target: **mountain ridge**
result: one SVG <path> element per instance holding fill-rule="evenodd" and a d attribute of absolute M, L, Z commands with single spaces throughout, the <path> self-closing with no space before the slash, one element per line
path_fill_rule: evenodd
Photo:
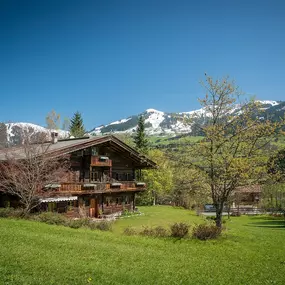
<path fill-rule="evenodd" d="M 125 133 L 130 134 L 135 133 L 139 116 L 143 116 L 145 120 L 145 128 L 147 135 L 157 135 L 161 136 L 166 135 L 179 135 L 183 134 L 200 135 L 195 128 L 195 124 L 203 124 L 209 116 L 209 115 L 204 108 L 185 112 L 173 113 L 160 111 L 152 108 L 149 108 L 139 114 L 130 116 L 110 123 L 106 125 L 101 125 L 92 129 L 86 134 L 91 135 L 105 135 L 103 134 Z M 41 134 L 45 134 L 48 138 L 50 135 L 50 130 L 38 125 L 30 123 L 19 122 L 17 123 L 6 123 L 6 133 L 0 134 L 1 140 L 5 139 L 6 143 L 16 145 L 21 143 L 24 135 L 28 135 L 31 139 L 36 140 Z M 275 121 L 284 116 L 285 112 L 285 101 L 263 100 L 265 101 L 259 101 L 260 105 L 259 117 L 269 119 Z M 56 130 L 59 134 L 60 139 L 66 138 L 69 136 L 69 132 L 61 130 Z M 241 107 L 237 104 L 231 112 L 232 114 L 237 115 L 241 112 Z M 189 125 L 189 121 L 182 121 L 185 117 L 193 119 L 193 123 Z M 3 132 L 2 128 L 0 131 Z"/>
<path fill-rule="evenodd" d="M 175 113 L 165 112 L 150 108 L 137 115 L 133 115 L 124 119 L 112 122 L 106 125 L 101 125 L 92 129 L 88 134 L 94 135 L 98 135 L 116 133 L 133 133 L 136 129 L 139 116 L 143 116 L 145 120 L 145 130 L 148 135 L 169 135 L 184 134 L 193 132 L 192 128 L 195 123 L 202 123 L 210 115 L 206 112 L 205 108 L 184 112 Z M 280 116 L 284 116 L 285 108 L 285 101 L 263 100 L 257 100 L 260 104 L 260 116 L 273 119 L 275 112 Z M 241 110 L 241 106 L 237 104 L 231 113 L 238 115 Z M 184 116 L 189 117 L 193 119 L 193 124 L 185 123 L 183 121 Z"/>

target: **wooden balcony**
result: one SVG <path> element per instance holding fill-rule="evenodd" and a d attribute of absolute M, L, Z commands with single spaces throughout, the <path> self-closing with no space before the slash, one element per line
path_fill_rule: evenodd
<path fill-rule="evenodd" d="M 91 156 L 91 161 L 90 165 L 93 166 L 97 166 L 102 167 L 100 166 L 112 167 L 112 159 L 111 161 L 108 157 L 102 156 Z"/>
<path fill-rule="evenodd" d="M 106 182 L 84 183 L 61 183 L 60 186 L 57 191 L 59 192 L 63 192 L 78 193 L 78 194 L 83 193 L 103 193 L 130 191 L 143 191 L 147 188 L 146 187 L 145 183 L 140 183 L 132 181 L 120 181 L 116 182 Z"/>

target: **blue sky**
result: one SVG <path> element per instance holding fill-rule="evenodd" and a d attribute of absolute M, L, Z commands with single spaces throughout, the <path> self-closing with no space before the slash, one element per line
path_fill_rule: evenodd
<path fill-rule="evenodd" d="M 128 0 L 104 0 L 100 1 L 92 0 L 34 0 L 0 0 L 0 121 L 27 122 L 45 125 L 45 116 L 53 109 L 64 117 L 71 117 L 76 110 L 81 112 L 87 129 L 141 112 L 148 108 L 154 108 L 166 112 L 189 111 L 200 107 L 197 98 L 203 96 L 204 92 L 199 83 L 204 77 L 204 73 L 217 77 L 228 75 L 235 80 L 245 93 L 256 95 L 258 99 L 285 100 L 284 86 L 285 78 L 284 68 L 285 64 L 285 1 L 269 0 L 195 1 L 169 0 Z"/>

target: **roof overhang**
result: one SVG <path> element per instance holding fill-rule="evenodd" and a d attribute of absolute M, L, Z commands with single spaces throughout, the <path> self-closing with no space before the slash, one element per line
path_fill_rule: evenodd
<path fill-rule="evenodd" d="M 134 161 L 136 168 L 155 168 L 157 167 L 156 163 L 151 160 L 144 155 L 141 154 L 134 149 L 123 142 L 114 136 L 110 135 L 109 136 L 105 136 L 98 138 L 97 137 L 90 139 L 85 140 L 81 140 L 77 143 L 73 145 L 68 146 L 53 150 L 50 151 L 50 154 L 54 156 L 62 156 L 66 154 L 69 154 L 76 151 L 85 149 L 89 147 L 101 145 L 101 146 L 105 146 L 110 148 L 116 152 Z"/>
<path fill-rule="evenodd" d="M 41 146 L 44 146 L 45 151 L 41 154 L 49 155 L 51 157 L 59 157 L 70 154 L 76 151 L 85 149 L 94 146 L 104 146 L 109 148 L 121 155 L 133 161 L 133 166 L 138 169 L 149 168 L 155 168 L 157 167 L 156 163 L 151 160 L 144 155 L 140 153 L 133 148 L 126 144 L 116 137 L 111 135 L 106 136 L 89 138 L 84 138 L 65 140 L 60 140 L 56 143 L 52 144 L 50 143 L 38 144 L 34 144 L 35 147 L 41 149 Z M 24 147 L 20 146 L 21 147 L 10 148 L 12 149 L 5 149 L 5 152 L 0 150 L 0 160 L 4 161 L 8 159 L 7 158 L 6 154 L 12 155 L 11 156 L 16 159 L 21 159 L 25 160 L 25 156 Z M 40 155 L 39 152 L 35 155 Z"/>

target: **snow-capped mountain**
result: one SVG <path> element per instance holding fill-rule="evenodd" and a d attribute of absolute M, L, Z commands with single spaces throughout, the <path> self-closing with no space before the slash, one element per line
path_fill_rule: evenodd
<path fill-rule="evenodd" d="M 107 125 L 102 125 L 91 130 L 90 133 L 92 135 L 98 135 L 110 133 L 131 133 L 135 132 L 137 125 L 139 116 L 143 116 L 145 120 L 145 127 L 147 135 L 162 134 L 171 134 L 187 132 L 191 132 L 191 128 L 189 125 L 181 123 L 178 117 L 182 117 L 183 115 L 175 113 L 167 113 L 153 109 L 148 109 L 140 114 L 131 116 L 131 117 L 114 122 Z"/>
<path fill-rule="evenodd" d="M 23 138 L 28 136 L 31 140 L 32 141 L 36 141 L 45 136 L 46 139 L 49 140 L 51 135 L 51 130 L 49 130 L 41 126 L 35 124 L 19 122 L 20 123 L 8 123 L 4 125 L 6 125 L 6 129 L 7 141 L 8 142 L 13 145 L 21 144 Z M 58 133 L 59 138 L 64 138 L 68 137 L 69 133 L 66 131 L 60 130 L 56 130 Z"/>
<path fill-rule="evenodd" d="M 102 125 L 93 129 L 89 133 L 89 135 L 97 135 L 117 133 L 128 133 L 130 134 L 136 131 L 139 116 L 143 116 L 145 120 L 145 127 L 147 135 L 176 135 L 183 134 L 200 135 L 197 123 L 202 124 L 207 121 L 210 115 L 204 108 L 191 111 L 176 113 L 168 113 L 153 109 L 148 109 L 140 114 L 131 116 L 127 118 L 118 120 L 106 125 Z M 29 123 L 7 123 L 4 128 L 1 126 L 5 125 L 0 123 L 0 145 L 4 145 L 8 143 L 11 145 L 21 144 L 24 137 L 29 136 L 32 141 L 38 141 L 44 135 L 49 141 L 50 137 L 51 131 L 41 126 Z M 259 101 L 260 105 L 260 110 L 257 116 L 275 121 L 284 116 L 285 110 L 285 101 Z M 240 106 L 236 105 L 229 113 L 236 115 L 241 114 L 242 110 Z M 59 139 L 67 138 L 70 134 L 68 132 L 61 130 L 56 130 L 59 134 Z"/>
<path fill-rule="evenodd" d="M 191 133 L 196 136 L 195 124 L 199 123 L 200 124 L 207 119 L 210 115 L 204 107 L 200 109 L 191 111 L 176 113 L 170 113 L 164 112 L 154 109 L 148 109 L 140 114 L 131 116 L 127 118 L 116 121 L 109 124 L 96 127 L 88 133 L 92 135 L 99 135 L 113 133 L 133 133 L 136 129 L 139 116 L 143 116 L 145 120 L 145 130 L 148 135 L 158 135 Z M 284 113 L 285 109 L 285 101 L 280 102 L 267 100 L 263 101 L 257 100 L 260 104 L 260 116 L 275 120 L 277 118 L 275 114 L 280 113 Z M 229 113 L 237 115 L 241 113 L 241 105 L 236 105 Z M 281 114 L 277 115 L 280 117 Z"/>

